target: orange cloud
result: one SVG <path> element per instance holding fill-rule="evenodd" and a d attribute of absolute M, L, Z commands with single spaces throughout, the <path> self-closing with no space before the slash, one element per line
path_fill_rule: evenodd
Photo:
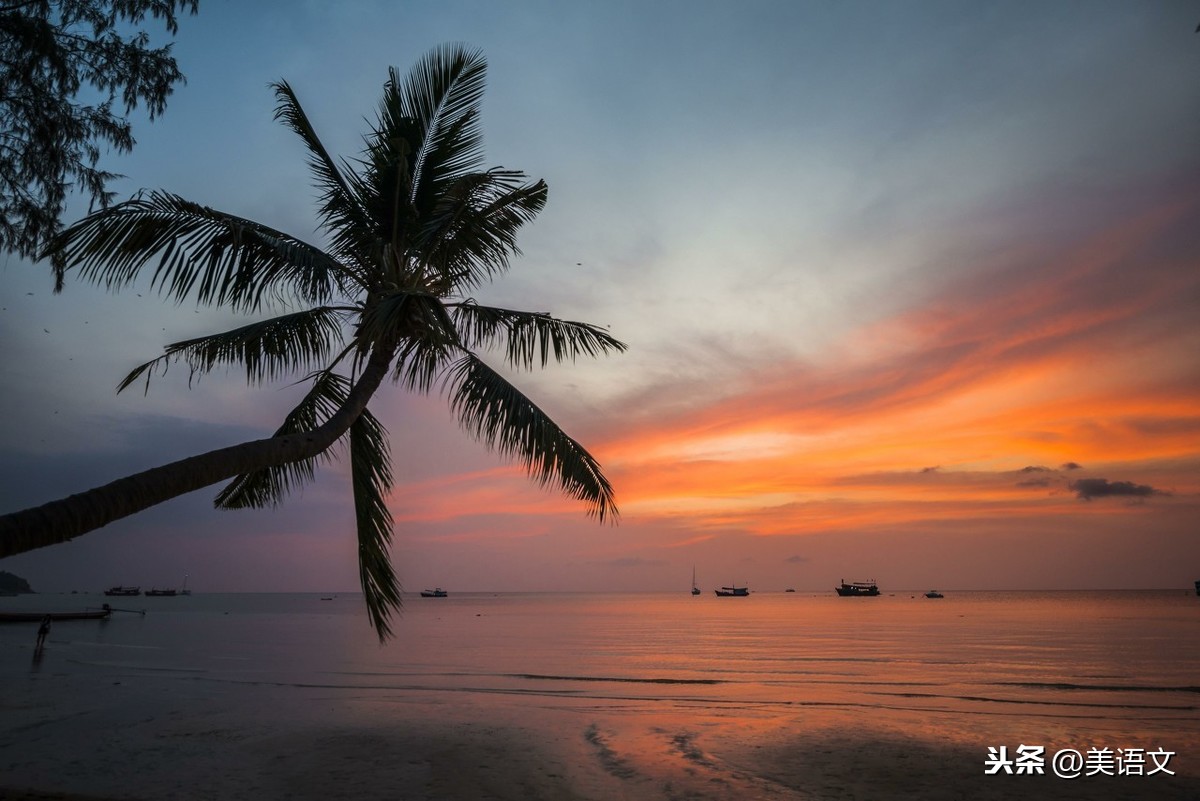
<path fill-rule="evenodd" d="M 1022 485 L 1015 471 L 1028 464 L 1080 462 L 1094 469 L 1119 468 L 1127 473 L 1103 477 L 1127 481 L 1172 461 L 1194 468 L 1200 461 L 1200 370 L 1195 355 L 1200 339 L 1193 299 L 1200 288 L 1200 272 L 1189 258 L 1174 255 L 1162 245 L 1183 237 L 1197 211 L 1195 202 L 1170 202 L 1061 252 L 1044 254 L 1042 263 L 1022 265 L 1018 279 L 1006 273 L 977 276 L 929 304 L 858 332 L 837 351 L 854 356 L 830 363 L 777 365 L 745 377 L 742 389 L 688 414 L 654 422 L 605 440 L 596 452 L 614 472 L 627 513 L 661 519 L 687 518 L 696 526 L 776 533 L 887 525 L 899 519 L 961 520 L 980 515 L 1007 517 L 1086 514 L 1062 475 Z M 1179 492 L 1200 492 L 1195 470 L 1159 474 Z M 931 464 L 950 468 L 934 475 L 918 473 Z"/>

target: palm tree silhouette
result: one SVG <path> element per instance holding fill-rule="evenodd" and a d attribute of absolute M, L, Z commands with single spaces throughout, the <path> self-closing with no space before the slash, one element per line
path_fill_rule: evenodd
<path fill-rule="evenodd" d="M 532 477 L 586 503 L 588 514 L 602 521 L 616 516 L 613 490 L 594 457 L 475 352 L 498 346 L 510 366 L 521 368 L 624 350 L 626 346 L 598 326 L 476 303 L 468 293 L 507 270 L 518 230 L 544 207 L 548 186 L 515 170 L 484 169 L 479 117 L 487 64 L 481 52 L 450 44 L 427 53 L 405 77 L 392 68 L 360 159 L 333 161 L 287 82 L 275 84 L 276 116 L 302 138 L 319 193 L 319 220 L 328 245 L 319 248 L 272 228 L 161 192 L 150 192 L 89 216 L 64 230 L 47 249 L 59 291 L 68 273 L 117 291 L 150 272 L 150 284 L 167 297 L 251 313 L 303 307 L 238 329 L 167 345 L 163 355 L 132 370 L 117 391 L 144 380 L 180 360 L 194 373 L 240 364 L 251 384 L 300 374 L 312 387 L 273 436 L 213 451 L 149 470 L 71 497 L 0 517 L 0 557 L 58 543 L 184 493 L 230 479 L 214 503 L 227 509 L 276 505 L 295 487 L 312 477 L 318 458 L 330 458 L 330 446 L 348 438 L 362 586 L 372 624 L 382 641 L 390 635 L 389 616 L 400 605 L 400 591 L 388 554 L 393 524 L 384 500 L 392 481 L 387 434 L 366 404 L 387 377 L 417 393 L 441 389 L 464 429 L 490 447 L 521 462 Z"/>

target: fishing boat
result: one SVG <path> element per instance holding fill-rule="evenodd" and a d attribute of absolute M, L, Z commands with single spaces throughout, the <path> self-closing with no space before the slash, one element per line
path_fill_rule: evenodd
<path fill-rule="evenodd" d="M 159 589 L 151 588 L 153 589 L 146 590 L 144 594 L 150 597 L 172 597 L 178 594 L 175 589 Z"/>
<path fill-rule="evenodd" d="M 878 596 L 880 592 L 877 585 L 874 581 L 862 582 L 854 582 L 846 583 L 843 578 L 839 587 L 834 588 L 840 597 L 863 597 Z"/>
<path fill-rule="evenodd" d="M 0 623 L 28 623 L 39 622 L 48 617 L 53 621 L 86 620 L 94 619 L 98 620 L 107 619 L 112 612 L 108 607 L 98 610 L 89 610 L 70 612 L 0 612 Z"/>
<path fill-rule="evenodd" d="M 693 569 L 693 580 L 692 584 L 691 593 L 694 596 L 699 596 L 701 593 L 701 591 L 696 584 L 696 579 L 695 566 Z"/>
<path fill-rule="evenodd" d="M 937 599 L 944 598 L 943 594 L 935 590 L 931 590 L 925 593 L 925 598 Z"/>
<path fill-rule="evenodd" d="M 424 590 L 420 592 L 420 597 L 447 597 L 449 592 L 439 587 L 432 590 Z"/>
<path fill-rule="evenodd" d="M 109 596 L 137 596 L 141 595 L 140 587 L 132 586 L 122 586 L 118 585 L 110 588 L 104 591 L 104 595 Z"/>
<path fill-rule="evenodd" d="M 715 594 L 719 597 L 747 597 L 750 593 L 748 587 L 727 586 L 714 590 Z"/>

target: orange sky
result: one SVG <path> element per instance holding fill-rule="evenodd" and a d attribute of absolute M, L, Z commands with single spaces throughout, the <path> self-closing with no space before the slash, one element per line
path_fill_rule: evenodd
<path fill-rule="evenodd" d="M 927 531 L 953 531 L 988 552 L 984 539 L 1005 531 L 1095 532 L 1094 548 L 1108 548 L 1112 538 L 1143 527 L 1182 538 L 1187 560 L 1175 584 L 1197 569 L 1194 531 L 1200 487 L 1200 344 L 1192 315 L 1200 278 L 1192 253 L 1163 243 L 1188 243 L 1200 209 L 1193 197 L 1168 201 L 1089 237 L 1040 254 L 1038 262 L 971 273 L 921 305 L 854 331 L 822 361 L 796 361 L 746 373 L 680 414 L 660 414 L 653 404 L 603 417 L 587 442 L 617 486 L 622 513 L 620 547 L 634 550 L 624 566 L 663 567 L 699 554 L 709 565 L 746 559 L 745 536 L 782 538 L 796 554 L 806 551 L 805 539 L 822 533 L 843 535 L 842 565 L 814 579 L 818 586 L 854 569 L 858 538 L 890 532 L 919 543 Z M 546 521 L 524 529 L 531 538 L 571 523 L 572 503 L 524 487 L 516 469 L 498 468 L 406 485 L 393 497 L 401 527 L 445 526 L 456 541 L 488 540 L 495 514 Z M 1151 581 L 1180 555 L 1166 553 L 1131 581 Z M 612 536 L 583 534 L 601 559 Z M 786 571 L 760 564 L 757 569 L 787 584 Z M 487 509 L 489 514 L 472 522 L 471 509 Z M 894 581 L 916 572 L 905 566 Z M 1091 587 L 1085 574 L 1070 580 Z"/>

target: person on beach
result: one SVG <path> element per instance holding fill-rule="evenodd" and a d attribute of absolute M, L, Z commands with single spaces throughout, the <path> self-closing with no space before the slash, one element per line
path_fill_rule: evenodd
<path fill-rule="evenodd" d="M 51 626 L 51 619 L 50 615 L 45 615 L 40 624 L 37 635 L 36 647 L 35 651 L 39 652 L 43 649 L 44 643 L 49 633 Z"/>

